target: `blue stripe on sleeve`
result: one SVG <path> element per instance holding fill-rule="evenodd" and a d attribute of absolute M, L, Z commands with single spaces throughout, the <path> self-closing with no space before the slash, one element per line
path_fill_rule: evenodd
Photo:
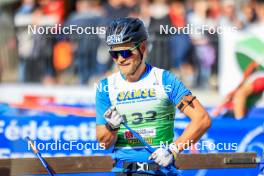
<path fill-rule="evenodd" d="M 191 94 L 190 90 L 186 88 L 184 84 L 178 79 L 177 78 L 174 74 L 166 70 L 163 73 L 162 77 L 162 81 L 165 91 L 167 94 L 169 98 L 169 99 L 175 106 L 181 101 L 182 97 L 187 95 Z"/>
<path fill-rule="evenodd" d="M 104 114 L 106 111 L 111 105 L 110 99 L 109 96 L 108 87 L 108 83 L 107 78 L 102 80 L 101 80 L 97 88 L 96 93 L 96 124 L 101 125 L 102 125 L 106 124 L 106 120 L 104 118 Z"/>

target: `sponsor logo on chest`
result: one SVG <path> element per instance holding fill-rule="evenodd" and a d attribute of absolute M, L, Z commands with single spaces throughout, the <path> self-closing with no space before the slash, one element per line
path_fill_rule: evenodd
<path fill-rule="evenodd" d="M 117 98 L 117 102 L 119 102 L 131 100 L 143 99 L 154 98 L 156 97 L 156 90 L 153 88 L 149 88 L 151 89 L 140 89 L 128 91 L 123 91 L 118 93 Z"/>

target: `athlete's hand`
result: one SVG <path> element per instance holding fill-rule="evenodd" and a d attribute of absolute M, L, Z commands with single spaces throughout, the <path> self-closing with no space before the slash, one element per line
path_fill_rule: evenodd
<path fill-rule="evenodd" d="M 149 158 L 149 160 L 153 160 L 158 164 L 162 166 L 166 167 L 172 163 L 175 159 L 176 157 L 176 153 L 178 153 L 178 150 L 174 143 L 170 144 L 168 149 L 164 148 L 159 148 L 154 152 L 153 152 Z"/>
<path fill-rule="evenodd" d="M 104 116 L 109 126 L 114 130 L 118 129 L 123 121 L 123 120 L 122 116 L 118 113 L 115 106 L 111 106 L 104 114 Z"/>
<path fill-rule="evenodd" d="M 164 148 L 159 148 L 154 152 L 153 152 L 149 158 L 150 161 L 151 159 L 155 161 L 158 164 L 165 167 L 172 163 L 173 161 L 173 157 L 172 153 L 168 152 L 170 151 Z"/>

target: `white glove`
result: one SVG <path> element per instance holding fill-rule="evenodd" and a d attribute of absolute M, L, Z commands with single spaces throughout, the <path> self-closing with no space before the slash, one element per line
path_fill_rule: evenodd
<path fill-rule="evenodd" d="M 110 126 L 113 130 L 118 129 L 123 121 L 123 119 L 121 115 L 119 115 L 119 113 L 117 111 L 115 106 L 111 106 L 104 114 L 104 116 L 106 120 Z"/>
<path fill-rule="evenodd" d="M 168 149 L 164 148 L 159 148 L 154 152 L 153 152 L 149 158 L 149 160 L 153 160 L 158 164 L 162 166 L 166 167 L 174 161 L 175 157 L 174 153 L 178 153 L 178 150 L 174 143 L 173 143 L 171 144 L 170 144 Z"/>

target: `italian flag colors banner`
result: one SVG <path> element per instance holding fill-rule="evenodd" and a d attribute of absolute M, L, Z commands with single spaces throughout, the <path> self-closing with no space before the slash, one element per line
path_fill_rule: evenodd
<path fill-rule="evenodd" d="M 237 87 L 243 78 L 243 74 L 250 64 L 254 62 L 260 65 L 256 69 L 256 71 L 264 71 L 264 35 L 254 31 L 253 27 L 252 30 L 239 31 L 235 32 L 229 32 L 223 33 L 220 37 L 220 41 L 219 45 L 220 49 L 219 62 L 219 77 L 218 81 L 219 88 L 219 92 L 221 95 L 225 95 Z M 260 106 L 264 105 L 264 101 L 260 101 Z M 255 75 L 253 73 L 248 79 Z"/>

